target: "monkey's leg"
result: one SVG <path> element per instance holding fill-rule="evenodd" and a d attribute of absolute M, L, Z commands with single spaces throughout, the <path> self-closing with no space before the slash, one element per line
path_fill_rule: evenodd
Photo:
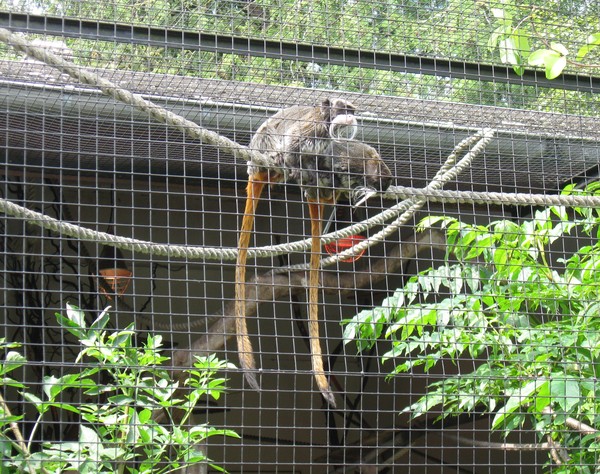
<path fill-rule="evenodd" d="M 324 372 L 323 359 L 319 336 L 319 322 L 318 318 L 319 306 L 319 280 L 321 253 L 321 222 L 324 206 L 319 202 L 317 197 L 317 200 L 309 200 L 308 204 L 311 221 L 311 232 L 312 238 L 309 277 L 309 306 L 308 310 L 309 322 L 309 332 L 312 363 L 312 368 L 316 382 L 323 396 L 332 407 L 336 406 L 335 399 Z"/>
<path fill-rule="evenodd" d="M 264 187 L 269 178 L 268 172 L 260 172 L 249 176 L 247 187 L 247 195 L 238 244 L 238 253 L 236 265 L 235 284 L 235 308 L 234 312 L 236 324 L 236 331 L 239 359 L 247 381 L 253 389 L 260 390 L 254 372 L 256 368 L 251 341 L 248 334 L 246 318 L 246 294 L 245 287 L 247 252 L 253 229 L 256 209 Z"/>

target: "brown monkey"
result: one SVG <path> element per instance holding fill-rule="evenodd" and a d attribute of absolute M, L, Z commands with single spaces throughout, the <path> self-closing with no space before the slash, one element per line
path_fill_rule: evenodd
<path fill-rule="evenodd" d="M 300 175 L 299 184 L 304 187 L 306 197 L 311 199 L 317 192 L 323 202 L 335 202 L 343 194 L 347 194 L 354 190 L 362 188 L 366 191 L 373 191 L 378 192 L 385 191 L 390 185 L 392 181 L 392 176 L 391 172 L 374 147 L 355 140 L 331 140 L 329 146 L 318 160 L 320 164 L 318 169 L 303 168 L 298 174 Z"/>
<path fill-rule="evenodd" d="M 255 364 L 252 347 L 248 334 L 245 316 L 245 274 L 247 251 L 254 222 L 254 217 L 259 198 L 265 185 L 288 180 L 296 181 L 305 188 L 310 214 L 312 239 L 309 278 L 309 330 L 313 372 L 321 393 L 331 405 L 335 407 L 335 401 L 324 373 L 318 326 L 318 286 L 319 280 L 321 223 L 324 203 L 332 203 L 336 198 L 335 179 L 336 171 L 340 173 L 339 183 L 343 187 L 352 187 L 354 171 L 362 172 L 360 183 L 364 183 L 364 173 L 375 155 L 379 159 L 375 150 L 370 147 L 369 153 L 363 153 L 368 145 L 357 145 L 360 150 L 343 143 L 356 135 L 357 127 L 353 104 L 341 99 L 324 100 L 321 106 L 294 106 L 280 111 L 261 125 L 251 140 L 250 147 L 272 157 L 277 166 L 277 171 L 261 169 L 250 166 L 245 210 L 240 232 L 236 268 L 235 303 L 236 329 L 240 362 L 250 385 L 255 389 L 259 388 L 254 374 Z M 378 163 L 373 171 L 381 172 L 383 168 Z M 353 161 L 355 151 L 360 157 Z M 346 139 L 339 142 L 331 138 Z M 364 154 L 368 155 L 367 161 L 362 158 Z M 339 153 L 340 159 L 336 158 L 335 153 Z"/>
<path fill-rule="evenodd" d="M 335 407 L 335 400 L 324 373 L 322 355 L 319 339 L 318 314 L 319 292 L 319 276 L 321 253 L 322 222 L 324 203 L 335 203 L 340 196 L 358 188 L 376 191 L 385 191 L 392 182 L 391 172 L 376 150 L 370 146 L 354 140 L 330 140 L 329 146 L 321 156 L 303 160 L 301 169 L 293 171 L 302 187 L 308 202 L 311 221 L 311 254 L 309 274 L 309 292 L 308 299 L 309 331 L 313 373 L 321 392 L 331 406 Z"/>
<path fill-rule="evenodd" d="M 330 146 L 330 138 L 339 139 L 352 139 L 357 133 L 357 124 L 354 105 L 342 99 L 327 99 L 319 106 L 294 106 L 281 110 L 262 124 L 258 129 L 251 140 L 249 147 L 270 156 L 275 162 L 277 167 L 285 173 L 289 170 L 296 170 L 307 167 L 300 164 L 300 159 L 314 158 L 322 156 L 324 151 Z M 268 174 L 266 170 L 260 170 L 250 167 L 248 173 L 250 177 L 254 176 L 262 172 L 269 177 L 269 183 L 285 181 L 296 177 L 272 173 Z"/>

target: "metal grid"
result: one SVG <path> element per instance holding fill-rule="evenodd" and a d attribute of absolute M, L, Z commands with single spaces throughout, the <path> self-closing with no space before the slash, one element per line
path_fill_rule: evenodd
<path fill-rule="evenodd" d="M 598 79 L 583 69 L 569 68 L 556 81 L 547 80 L 540 69 L 528 68 L 520 77 L 486 45 L 495 23 L 491 10 L 502 5 L 444 1 L 376 2 L 225 1 L 173 2 L 47 2 L 2 3 L 0 25 L 110 81 L 196 123 L 246 146 L 257 127 L 276 111 L 289 106 L 318 104 L 328 97 L 343 97 L 358 106 L 359 139 L 376 147 L 394 176 L 394 185 L 421 188 L 429 184 L 457 143 L 485 126 L 495 130 L 495 137 L 467 170 L 445 186 L 450 190 L 556 195 L 568 183 L 582 187 L 596 180 L 600 161 L 596 118 Z M 249 324 L 260 369 L 261 391 L 250 390 L 239 368 L 223 367 L 218 374 L 227 378 L 225 394 L 217 400 L 201 398 L 187 427 L 205 424 L 234 431 L 240 437 L 212 436 L 200 448 L 215 464 L 233 472 L 382 472 L 595 472 L 589 456 L 579 458 L 581 450 L 594 453 L 597 413 L 585 412 L 584 391 L 569 392 L 552 406 L 557 416 L 591 424 L 563 446 L 569 429 L 557 422 L 554 432 L 542 432 L 529 422 L 492 430 L 496 408 L 477 406 L 470 413 L 433 407 L 429 414 L 412 420 L 405 410 L 433 390 L 432 384 L 470 374 L 485 361 L 485 354 L 442 358 L 430 372 L 418 367 L 390 378 L 388 374 L 407 358 L 384 359 L 391 346 L 383 337 L 360 354 L 354 342 L 345 344 L 341 322 L 380 305 L 413 276 L 444 263 L 446 244 L 421 244 L 418 255 L 401 253 L 420 235 L 413 230 L 422 217 L 444 215 L 483 225 L 505 218 L 518 225 L 532 219 L 537 207 L 505 205 L 428 203 L 402 227 L 355 262 L 341 262 L 324 270 L 320 304 L 322 345 L 338 408 L 328 408 L 312 378 L 306 328 L 304 282 L 262 286 L 262 300 Z M 36 60 L 23 56 L 4 46 L 0 58 L 0 144 L 3 152 L 0 197 L 45 215 L 116 236 L 169 245 L 235 248 L 243 206 L 247 164 L 212 144 L 203 143 Z M 168 368 L 175 368 L 188 351 L 212 336 L 208 351 L 237 365 L 236 341 L 223 331 L 222 322 L 232 317 L 235 261 L 162 256 L 139 249 L 122 253 L 131 278 L 121 297 L 113 293 L 99 274 L 110 248 L 95 239 L 80 239 L 45 230 L 9 213 L 2 215 L 2 328 L 7 340 L 19 343 L 28 362 L 10 374 L 43 400 L 45 376 L 60 377 L 82 368 L 76 358 L 80 345 L 56 319 L 55 312 L 66 314 L 68 302 L 82 308 L 90 322 L 110 304 L 110 330 L 121 330 L 134 323 L 137 342 L 157 333 L 164 337 Z M 298 185 L 271 187 L 257 211 L 255 246 L 293 243 L 310 235 L 308 212 Z M 5 388 L 1 396 L 14 415 L 24 415 L 17 424 L 34 453 L 44 451 L 44 444 L 79 440 L 85 417 L 57 406 L 45 414 L 37 428 L 34 404 L 15 388 Z M 537 31 L 563 21 L 556 37 L 570 49 L 578 47 L 568 32 L 595 33 L 584 21 L 598 13 L 588 2 L 557 3 L 556 13 L 540 5 Z M 344 200 L 335 207 L 334 231 L 374 216 L 397 202 L 378 196 L 359 208 Z M 559 270 L 561 259 L 596 241 L 578 227 L 552 244 L 549 267 Z M 258 259 L 249 264 L 248 277 L 263 281 L 274 269 L 307 261 L 307 252 Z M 143 465 L 140 455 L 133 462 L 98 463 L 87 472 L 127 472 Z M 59 400 L 77 407 L 89 402 L 106 403 L 106 397 L 69 390 Z M 181 468 L 180 472 L 217 472 L 200 461 Z M 583 376 L 566 380 L 579 383 L 597 393 L 596 381 Z M 20 449 L 3 450 L 5 469 L 12 473 L 8 458 Z M 516 409 L 526 415 L 536 411 L 524 403 Z M 442 289 L 429 300 L 442 301 L 448 292 Z M 415 349 L 409 358 L 424 359 L 427 353 Z M 581 353 L 589 348 L 584 339 L 575 345 Z M 541 317 L 534 307 L 525 317 Z M 499 401 L 510 406 L 509 391 Z M 506 379 L 513 374 L 507 357 Z"/>

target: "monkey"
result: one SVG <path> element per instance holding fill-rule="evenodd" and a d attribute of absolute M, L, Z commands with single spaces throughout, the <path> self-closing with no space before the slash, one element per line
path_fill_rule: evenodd
<path fill-rule="evenodd" d="M 256 367 L 245 317 L 245 280 L 247 252 L 253 227 L 256 208 L 265 185 L 294 180 L 303 187 L 308 203 L 311 226 L 311 251 L 309 271 L 309 332 L 313 374 L 321 392 L 329 404 L 335 408 L 335 400 L 324 372 L 322 354 L 319 338 L 318 315 L 321 220 L 323 216 L 324 204 L 334 202 L 340 192 L 335 189 L 338 184 L 341 189 L 351 189 L 358 177 L 363 185 L 376 185 L 381 188 L 390 172 L 373 148 L 352 140 L 358 131 L 354 105 L 342 99 L 327 99 L 319 106 L 295 106 L 283 109 L 267 120 L 260 126 L 252 138 L 249 147 L 270 156 L 276 164 L 276 170 L 262 169 L 250 165 L 248 169 L 249 178 L 247 183 L 245 208 L 239 234 L 235 281 L 235 311 L 237 340 L 240 363 L 250 386 L 258 391 L 259 387 L 253 371 Z M 374 176 L 367 174 L 368 178 L 364 184 L 364 173 L 378 173 Z"/>
<path fill-rule="evenodd" d="M 364 189 L 365 191 L 382 192 L 388 189 L 392 182 L 392 173 L 375 148 L 358 140 L 332 140 L 322 156 L 318 160 L 321 164 L 318 169 L 316 167 L 304 166 L 300 173 L 299 184 L 305 189 L 304 193 L 307 198 L 315 198 L 317 192 L 327 203 L 335 203 L 341 195 L 348 194 L 357 189 Z"/>
<path fill-rule="evenodd" d="M 320 157 L 330 145 L 330 138 L 342 140 L 355 138 L 358 127 L 355 115 L 356 107 L 351 103 L 342 99 L 327 99 L 319 106 L 294 106 L 286 108 L 278 112 L 263 123 L 255 133 L 250 142 L 249 148 L 262 152 L 272 158 L 278 170 L 298 170 L 302 168 L 299 159 L 309 157 Z M 269 176 L 269 183 L 273 183 L 296 179 L 295 175 L 289 176 L 271 172 Z M 251 166 L 248 171 L 250 177 L 266 171 L 256 169 Z"/>

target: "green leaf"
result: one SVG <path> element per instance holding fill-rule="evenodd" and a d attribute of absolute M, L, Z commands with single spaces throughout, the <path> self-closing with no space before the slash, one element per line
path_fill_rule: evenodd
<path fill-rule="evenodd" d="M 80 431 L 79 440 L 83 445 L 91 447 L 98 447 L 101 441 L 101 440 L 97 433 L 92 429 L 85 425 L 80 425 Z"/>
<path fill-rule="evenodd" d="M 55 313 L 58 323 L 70 333 L 76 337 L 80 340 L 86 337 L 85 331 L 79 326 L 67 317 L 66 317 L 59 313 Z"/>
<path fill-rule="evenodd" d="M 3 386 L 8 387 L 8 386 L 21 389 L 25 387 L 26 386 L 22 383 L 8 377 L 0 377 L 0 386 Z"/>
<path fill-rule="evenodd" d="M 543 49 L 534 51 L 528 58 L 528 63 L 533 66 L 544 66 L 546 71 L 545 71 L 547 79 L 553 79 L 559 76 L 566 66 L 566 55 L 568 52 L 562 45 L 553 43 L 552 45 L 554 49 Z"/>
<path fill-rule="evenodd" d="M 132 338 L 135 332 L 131 330 L 124 330 L 112 335 L 109 339 L 112 339 L 111 346 L 115 348 L 122 347 L 132 347 Z"/>
<path fill-rule="evenodd" d="M 579 49 L 576 56 L 576 61 L 582 61 L 585 56 L 590 52 L 596 48 L 600 43 L 600 33 L 596 33 L 591 35 L 587 38 L 586 44 Z"/>
<path fill-rule="evenodd" d="M 560 75 L 563 71 L 566 66 L 567 61 L 565 56 L 560 56 L 556 58 L 551 58 L 547 61 L 546 66 L 546 78 L 550 80 L 554 79 Z"/>
<path fill-rule="evenodd" d="M 534 51 L 529 55 L 528 60 L 529 65 L 534 66 L 538 66 L 540 67 L 545 66 L 548 57 L 551 56 L 559 57 L 558 53 L 549 49 L 541 49 Z"/>
<path fill-rule="evenodd" d="M 139 426 L 138 427 L 138 431 L 139 437 L 142 443 L 149 443 L 152 441 L 153 437 L 152 429 L 148 429 L 145 425 L 141 425 Z"/>
<path fill-rule="evenodd" d="M 85 316 L 84 312 L 77 307 L 68 303 L 67 302 L 66 308 L 67 318 L 73 323 L 74 327 L 85 329 L 86 327 Z"/>
<path fill-rule="evenodd" d="M 26 364 L 27 360 L 19 353 L 15 351 L 9 351 L 6 355 L 5 359 L 2 361 L 2 365 L 0 367 L 0 376 L 3 376 L 8 373 Z"/>
<path fill-rule="evenodd" d="M 447 218 L 443 216 L 427 216 L 422 219 L 419 223 L 417 227 L 418 230 L 421 231 L 428 229 L 432 227 L 442 221 L 446 220 Z"/>
<path fill-rule="evenodd" d="M 144 409 L 139 412 L 138 417 L 139 421 L 141 424 L 145 424 L 149 422 L 152 416 L 152 410 L 148 409 Z"/>
<path fill-rule="evenodd" d="M 499 409 L 492 422 L 492 428 L 496 429 L 499 428 L 501 423 L 511 414 L 528 402 L 530 396 L 543 386 L 546 381 L 536 379 L 531 381 L 524 386 L 517 388 L 514 393 L 508 400 L 504 406 Z"/>
<path fill-rule="evenodd" d="M 134 446 L 138 439 L 139 435 L 138 427 L 140 423 L 137 414 L 134 410 L 131 414 L 127 424 L 128 425 L 127 436 L 123 442 L 130 446 Z"/>
<path fill-rule="evenodd" d="M 527 34 L 523 30 L 519 29 L 515 29 L 512 33 L 511 37 L 512 37 L 517 50 L 518 50 L 521 55 L 528 55 L 530 51 L 530 47 L 529 38 Z"/>
<path fill-rule="evenodd" d="M 568 51 L 566 47 L 560 43 L 554 43 L 554 42 L 550 44 L 550 49 L 557 52 L 561 55 L 563 56 L 567 56 L 569 52 Z"/>
<path fill-rule="evenodd" d="M 513 69 L 516 74 L 520 76 L 521 76 L 524 74 L 525 70 L 526 69 L 522 66 L 513 66 Z"/>
<path fill-rule="evenodd" d="M 114 395 L 116 396 L 109 397 L 109 401 L 114 404 L 118 406 L 124 406 L 126 407 L 135 405 L 136 401 L 136 400 L 129 396 L 125 395 Z"/>
<path fill-rule="evenodd" d="M 23 392 L 23 397 L 29 402 L 36 406 L 36 407 L 45 405 L 44 404 L 44 403 L 41 398 L 40 398 L 33 394 L 29 392 Z"/>
<path fill-rule="evenodd" d="M 108 311 L 111 307 L 106 307 L 101 313 L 92 324 L 91 323 L 90 329 L 96 331 L 101 331 L 105 329 L 110 319 Z"/>
<path fill-rule="evenodd" d="M 578 381 L 574 379 L 555 379 L 550 382 L 550 393 L 554 400 L 561 408 L 567 414 L 571 412 L 575 406 L 581 402 L 581 396 L 580 385 Z"/>
<path fill-rule="evenodd" d="M 492 53 L 496 47 L 501 39 L 506 36 L 510 35 L 511 31 L 511 25 L 502 25 L 495 29 L 490 36 L 487 43 L 488 48 Z"/>
<path fill-rule="evenodd" d="M 513 65 L 521 63 L 519 53 L 515 41 L 513 37 L 509 37 L 499 42 L 499 49 L 501 62 L 507 64 Z"/>
<path fill-rule="evenodd" d="M 58 382 L 61 380 L 55 377 L 54 375 L 44 377 L 44 382 L 43 389 L 48 399 L 52 401 L 55 399 L 56 395 L 60 393 L 62 389 L 62 384 Z"/>
<path fill-rule="evenodd" d="M 535 409 L 537 413 L 542 413 L 545 408 L 550 405 L 550 383 L 546 380 L 539 388 L 536 395 L 535 402 Z"/>

